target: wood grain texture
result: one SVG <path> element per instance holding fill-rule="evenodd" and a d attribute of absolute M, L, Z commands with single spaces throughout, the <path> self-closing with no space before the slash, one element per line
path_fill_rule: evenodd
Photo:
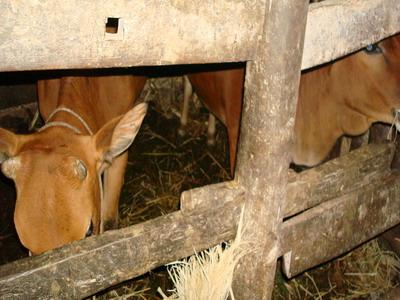
<path fill-rule="evenodd" d="M 330 260 L 350 250 L 388 229 L 400 223 L 400 174 L 395 174 L 382 178 L 364 187 L 340 197 L 326 202 L 299 215 L 285 222 L 282 231 L 282 244 L 284 272 L 290 278 L 312 267 Z"/>
<path fill-rule="evenodd" d="M 280 232 L 283 216 L 283 207 L 286 195 L 289 160 L 289 153 L 293 139 L 293 130 L 300 77 L 300 71 L 308 6 L 308 0 L 294 0 L 282 1 L 270 0 L 265 8 L 266 18 L 264 25 L 264 32 L 257 48 L 257 56 L 254 61 L 247 63 L 244 98 L 239 148 L 237 161 L 236 180 L 244 187 L 246 203 L 244 215 L 244 228 L 250 228 L 249 232 L 243 235 L 243 239 L 254 243 L 257 247 L 256 251 L 244 257 L 237 265 L 233 282 L 235 298 L 240 299 L 254 299 L 265 300 L 271 298 L 274 282 L 277 255 L 280 247 Z"/>
<path fill-rule="evenodd" d="M 297 174 L 291 173 L 289 180 L 287 198 L 284 209 L 284 213 L 285 217 L 289 217 L 331 199 L 339 197 L 347 193 L 375 182 L 390 172 L 390 167 L 395 149 L 395 145 L 387 143 L 385 144 L 370 144 L 362 148 L 353 151 L 345 155 L 316 167 Z"/>
<path fill-rule="evenodd" d="M 302 70 L 331 61 L 371 44 L 379 41 L 400 31 L 400 2 L 397 0 L 327 0 L 322 2 L 311 4 L 309 10 L 302 64 Z"/>
<path fill-rule="evenodd" d="M 255 50 L 260 40 L 264 18 L 265 0 L 230 1 L 168 0 L 151 2 L 142 0 L 138 1 L 115 0 L 111 1 L 79 1 L 44 0 L 39 2 L 33 1 L 4 1 L 0 3 L 0 14 L 3 24 L 0 28 L 0 71 L 87 68 L 101 68 L 172 64 L 179 64 L 255 60 Z M 396 0 L 329 0 L 310 5 L 306 31 L 302 69 L 306 69 L 333 60 L 400 31 L 400 2 Z M 120 18 L 120 30 L 118 34 L 105 33 L 105 24 L 108 17 Z"/>
<path fill-rule="evenodd" d="M 3 24 L 0 28 L 0 71 L 46 69 L 118 67 L 225 61 L 244 61 L 254 56 L 254 46 L 260 33 L 263 22 L 263 9 L 265 1 L 247 0 L 243 1 L 231 0 L 211 1 L 190 0 L 134 1 L 121 0 L 107 1 L 73 0 L 69 1 L 57 0 L 45 0 L 41 1 L 1 1 L 0 6 L 0 14 Z M 117 34 L 106 33 L 106 23 L 108 17 L 119 18 L 119 30 Z"/>

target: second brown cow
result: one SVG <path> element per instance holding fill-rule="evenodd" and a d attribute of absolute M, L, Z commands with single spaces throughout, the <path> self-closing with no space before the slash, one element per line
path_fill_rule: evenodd
<path fill-rule="evenodd" d="M 377 122 L 391 123 L 400 108 L 400 34 L 365 48 L 353 54 L 321 67 L 303 72 L 301 77 L 295 125 L 295 142 L 292 154 L 292 159 L 295 164 L 307 166 L 315 166 L 323 161 L 338 138 L 343 135 L 359 135 L 366 131 L 372 123 Z M 234 170 L 243 94 L 244 67 L 232 70 L 228 70 L 211 73 L 203 72 L 190 75 L 189 78 L 195 90 L 202 99 L 207 107 L 227 126 L 230 149 L 230 156 L 231 170 Z"/>

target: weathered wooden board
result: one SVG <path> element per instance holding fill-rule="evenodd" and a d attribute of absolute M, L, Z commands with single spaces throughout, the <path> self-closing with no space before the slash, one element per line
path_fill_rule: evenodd
<path fill-rule="evenodd" d="M 188 1 L 176 0 L 150 1 L 140 0 L 136 1 L 116 0 L 111 1 L 101 0 L 94 1 L 70 0 L 44 0 L 40 1 L 0 1 L 0 16 L 2 23 L 0 30 L 0 71 L 15 70 L 116 67 L 139 65 L 152 65 L 225 61 L 243 61 L 253 57 L 255 43 L 258 39 L 264 19 L 265 0 L 258 1 L 250 0 L 240 1 L 222 0 L 218 1 L 206 0 L 192 0 Z M 106 32 L 106 21 L 110 17 L 119 19 L 119 30 L 116 34 Z"/>
<path fill-rule="evenodd" d="M 78 68 L 119 67 L 130 66 L 253 60 L 255 56 L 255 50 L 260 37 L 264 16 L 265 0 L 257 1 L 252 0 L 238 1 L 223 0 L 219 1 L 201 1 L 197 0 L 185 1 L 174 0 L 166 1 L 127 1 L 123 0 L 105 1 L 79 1 L 44 0 L 39 2 L 35 1 L 0 1 L 0 16 L 3 22 L 0 28 L 0 71 Z M 396 0 L 329 0 L 310 5 L 302 66 L 303 70 L 335 59 L 400 31 L 400 2 Z M 119 18 L 121 24 L 119 34 L 105 33 L 105 24 L 108 17 Z"/>
<path fill-rule="evenodd" d="M 243 227 L 253 229 L 242 235 L 244 241 L 253 242 L 258 246 L 256 250 L 242 259 L 236 267 L 232 286 L 236 299 L 253 299 L 266 300 L 271 298 L 274 282 L 277 256 L 280 245 L 280 233 L 283 217 L 283 206 L 286 195 L 286 189 L 288 177 L 287 169 L 290 162 L 290 151 L 293 139 L 293 131 L 301 68 L 301 62 L 308 8 L 308 0 L 290 0 L 282 1 L 270 0 L 265 8 L 266 14 L 262 37 L 257 46 L 257 55 L 253 61 L 247 64 L 243 109 L 236 173 L 236 180 L 245 190 L 246 207 L 244 212 Z"/>
<path fill-rule="evenodd" d="M 238 198 L 243 198 L 245 192 L 243 188 L 239 185 L 237 181 L 230 181 L 197 188 L 182 192 L 180 202 L 181 211 L 184 213 L 189 213 L 196 210 L 203 210 L 212 208 L 217 209 L 222 205 L 224 205 L 228 202 L 236 200 Z"/>
<path fill-rule="evenodd" d="M 307 25 L 302 65 L 303 70 L 323 63 L 331 61 L 396 33 L 400 31 L 400 1 L 396 0 L 327 0 L 319 3 L 315 3 L 310 5 L 309 15 Z"/>
<path fill-rule="evenodd" d="M 312 267 L 332 259 L 390 228 L 400 223 L 400 174 L 395 174 L 374 182 L 369 185 L 338 198 L 328 201 L 289 220 L 284 223 L 281 237 L 284 262 L 283 266 L 285 274 L 290 278 Z"/>
<path fill-rule="evenodd" d="M 392 161 L 395 148 L 394 144 L 385 143 L 387 144 L 370 144 L 333 160 L 327 162 L 321 165 L 298 174 L 291 173 L 288 186 L 287 199 L 285 203 L 284 212 L 285 217 L 289 217 L 305 210 L 313 207 L 329 199 L 335 198 L 374 182 L 390 172 L 390 166 Z"/>
<path fill-rule="evenodd" d="M 80 299 L 113 285 L 123 281 L 145 273 L 153 268 L 190 255 L 197 251 L 210 247 L 224 240 L 230 239 L 235 236 L 237 223 L 244 203 L 238 200 L 227 204 L 220 209 L 183 215 L 180 211 L 124 229 L 108 232 L 98 237 L 85 239 L 36 257 L 28 258 L 5 265 L 0 267 L 0 299 Z"/>

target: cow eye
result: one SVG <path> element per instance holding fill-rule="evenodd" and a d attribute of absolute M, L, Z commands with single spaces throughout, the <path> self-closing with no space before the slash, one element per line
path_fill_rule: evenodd
<path fill-rule="evenodd" d="M 75 173 L 79 178 L 82 182 L 87 176 L 87 169 L 85 165 L 81 160 L 77 159 L 76 161 L 75 159 L 74 167 Z"/>
<path fill-rule="evenodd" d="M 364 51 L 368 54 L 375 54 L 382 53 L 382 49 L 376 44 L 371 44 L 367 46 L 364 49 Z"/>

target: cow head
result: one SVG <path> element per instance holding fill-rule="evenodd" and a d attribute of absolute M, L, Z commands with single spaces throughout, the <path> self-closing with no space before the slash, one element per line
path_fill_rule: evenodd
<path fill-rule="evenodd" d="M 146 112 L 147 105 L 143 103 L 136 106 L 124 115 L 111 120 L 107 123 L 93 136 L 76 134 L 70 129 L 56 126 L 30 135 L 17 135 L 4 129 L 0 129 L 0 158 L 2 162 L 1 169 L 4 174 L 15 182 L 17 197 L 14 215 L 14 220 L 19 237 L 23 245 L 34 254 L 40 253 L 63 245 L 72 241 L 84 238 L 92 226 L 94 233 L 99 233 L 100 227 L 101 204 L 99 174 L 114 158 L 126 150 L 135 138 Z"/>
<path fill-rule="evenodd" d="M 292 154 L 293 162 L 299 165 L 313 166 L 322 162 L 327 156 L 337 139 L 343 135 L 358 135 L 364 133 L 373 122 L 382 122 L 392 124 L 400 108 L 400 34 L 365 48 L 353 54 L 347 56 L 334 62 L 315 69 L 304 72 L 301 77 L 299 97 L 296 114 L 295 131 L 295 141 L 294 150 Z M 400 127 L 399 117 L 395 124 Z"/>
<path fill-rule="evenodd" d="M 358 119 L 357 114 L 362 114 L 365 118 L 367 126 L 374 122 L 378 121 L 391 124 L 396 114 L 400 109 L 400 35 L 386 39 L 376 44 L 370 45 L 355 54 L 333 64 L 331 71 L 332 77 L 335 81 L 335 92 L 341 96 L 344 101 L 344 105 L 347 111 L 351 112 L 348 117 L 344 113 L 343 124 L 344 133 L 354 135 L 360 134 L 367 129 L 361 121 L 358 125 L 353 122 Z"/>

